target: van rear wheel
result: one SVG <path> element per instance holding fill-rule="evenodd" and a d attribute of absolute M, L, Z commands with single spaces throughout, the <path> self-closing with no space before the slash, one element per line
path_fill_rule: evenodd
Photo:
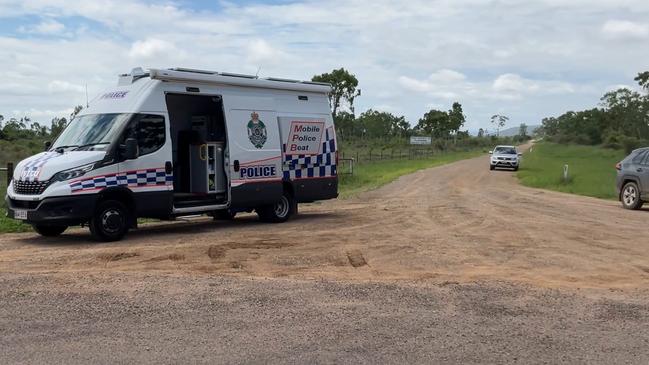
<path fill-rule="evenodd" d="M 128 231 L 129 227 L 129 216 L 127 208 L 122 202 L 115 200 L 107 200 L 102 202 L 98 205 L 92 218 L 91 218 L 89 226 L 91 233 L 96 240 L 106 242 L 117 241 L 123 238 Z"/>
<path fill-rule="evenodd" d="M 65 226 L 61 226 L 41 225 L 34 225 L 33 227 L 34 231 L 38 233 L 40 235 L 46 237 L 55 237 L 60 235 L 69 227 Z"/>
<path fill-rule="evenodd" d="M 297 212 L 297 203 L 291 194 L 285 191 L 279 201 L 274 204 L 256 208 L 257 214 L 262 222 L 279 223 L 287 221 L 291 216 Z"/>

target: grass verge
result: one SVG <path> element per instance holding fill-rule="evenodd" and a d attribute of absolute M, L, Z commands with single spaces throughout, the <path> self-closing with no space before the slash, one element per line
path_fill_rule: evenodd
<path fill-rule="evenodd" d="M 2 200 L 0 203 L 0 233 L 17 232 L 23 232 L 31 230 L 31 226 L 27 225 L 15 220 L 6 217 L 6 211 L 4 205 L 4 200 L 6 189 L 4 182 L 0 184 L 0 199 Z M 4 180 L 4 176 L 0 177 Z"/>
<path fill-rule="evenodd" d="M 615 188 L 616 171 L 614 167 L 616 163 L 622 160 L 625 156 L 623 151 L 602 148 L 593 146 L 566 145 L 543 142 L 535 145 L 531 152 L 525 153 L 521 166 L 517 176 L 522 184 L 526 186 L 606 199 L 617 199 Z M 569 178 L 564 182 L 563 175 L 563 169 L 566 163 L 569 167 Z"/>
<path fill-rule="evenodd" d="M 478 156 L 485 153 L 482 149 L 463 152 L 449 152 L 424 159 L 410 160 L 399 160 L 379 161 L 355 166 L 354 175 L 340 175 L 339 193 L 341 198 L 349 198 L 362 192 L 378 188 L 393 181 L 399 177 L 408 174 L 424 169 Z"/>

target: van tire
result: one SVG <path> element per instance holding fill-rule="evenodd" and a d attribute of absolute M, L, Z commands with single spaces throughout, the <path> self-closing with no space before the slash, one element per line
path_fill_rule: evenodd
<path fill-rule="evenodd" d="M 490 165 L 490 169 L 492 172 L 495 168 L 495 166 L 494 165 Z"/>
<path fill-rule="evenodd" d="M 622 206 L 626 209 L 633 210 L 637 210 L 641 209 L 644 203 L 641 199 L 640 192 L 638 186 L 635 182 L 630 181 L 624 185 L 620 194 L 620 199 Z"/>
<path fill-rule="evenodd" d="M 282 196 L 277 203 L 260 207 L 256 209 L 258 215 L 261 221 L 272 223 L 281 223 L 287 221 L 291 216 L 297 212 L 297 203 L 290 192 L 284 191 Z"/>
<path fill-rule="evenodd" d="M 116 200 L 106 200 L 98 204 L 94 214 L 90 221 L 89 227 L 91 233 L 96 240 L 104 242 L 108 242 L 117 241 L 123 238 L 129 230 L 129 225 L 130 219 L 128 210 L 125 204 Z"/>
<path fill-rule="evenodd" d="M 34 225 L 33 228 L 35 232 L 42 236 L 47 237 L 55 237 L 60 235 L 69 227 L 67 226 L 61 226 L 41 225 Z"/>

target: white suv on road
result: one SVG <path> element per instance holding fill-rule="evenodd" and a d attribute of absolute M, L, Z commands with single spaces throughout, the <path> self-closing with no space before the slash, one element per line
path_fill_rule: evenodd
<path fill-rule="evenodd" d="M 519 167 L 520 157 L 522 154 L 517 152 L 516 148 L 513 146 L 496 146 L 493 151 L 488 152 L 491 154 L 490 163 L 490 170 L 494 170 L 496 167 L 505 168 L 511 168 L 515 171 L 517 171 Z"/>

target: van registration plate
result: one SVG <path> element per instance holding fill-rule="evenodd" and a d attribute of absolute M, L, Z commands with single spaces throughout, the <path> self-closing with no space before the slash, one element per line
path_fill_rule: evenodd
<path fill-rule="evenodd" d="M 14 213 L 14 218 L 17 219 L 22 220 L 26 220 L 27 218 L 27 211 L 25 210 L 15 210 Z"/>

